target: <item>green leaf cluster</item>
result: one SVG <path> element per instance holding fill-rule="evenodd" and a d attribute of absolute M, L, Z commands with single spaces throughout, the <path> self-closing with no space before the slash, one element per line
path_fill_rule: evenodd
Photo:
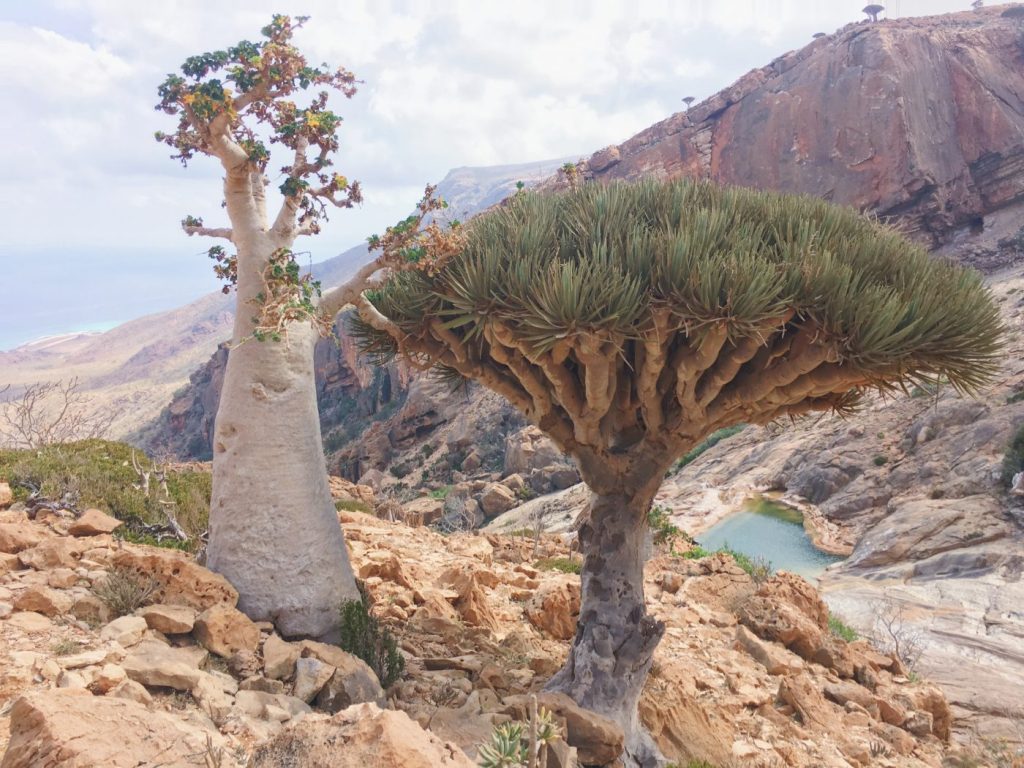
<path fill-rule="evenodd" d="M 383 688 L 388 688 L 398 680 L 404 669 L 405 663 L 394 636 L 371 614 L 369 597 L 362 583 L 357 582 L 360 594 L 360 600 L 346 601 L 341 607 L 341 630 L 340 647 L 347 652 L 353 654 L 367 663 L 377 676 Z"/>
<path fill-rule="evenodd" d="M 429 319 L 441 318 L 472 354 L 484 359 L 483 328 L 499 320 L 533 353 L 542 354 L 559 343 L 598 333 L 602 338 L 637 339 L 650 331 L 655 310 L 668 310 L 673 330 L 698 342 L 711 325 L 725 326 L 731 341 L 759 335 L 786 316 L 790 327 L 809 324 L 835 342 L 842 365 L 862 373 L 872 386 L 887 387 L 893 382 L 930 381 L 943 375 L 959 390 L 975 391 L 996 369 L 1003 330 L 994 300 L 975 271 L 932 257 L 895 231 L 855 212 L 814 198 L 719 186 L 708 181 L 647 181 L 584 186 L 555 195 L 521 191 L 468 226 L 468 245 L 435 274 L 412 271 L 398 273 L 382 290 L 369 295 L 370 301 L 412 339 L 422 334 Z M 353 329 L 364 350 L 386 357 L 397 352 L 395 339 L 356 320 Z"/>

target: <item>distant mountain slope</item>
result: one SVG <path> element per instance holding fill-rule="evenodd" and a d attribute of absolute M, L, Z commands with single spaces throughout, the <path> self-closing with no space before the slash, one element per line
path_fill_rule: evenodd
<path fill-rule="evenodd" d="M 949 241 L 959 228 L 982 227 L 986 216 L 1024 199 L 1024 5 L 991 7 L 963 13 L 852 24 L 752 71 L 710 98 L 654 125 L 621 144 L 597 151 L 582 166 L 584 177 L 601 180 L 684 175 L 715 179 L 723 183 L 809 194 L 897 219 L 906 231 L 933 246 Z"/>
<path fill-rule="evenodd" d="M 92 407 L 112 407 L 117 413 L 111 432 L 115 438 L 131 434 L 153 421 L 195 370 L 203 366 L 230 335 L 233 316 L 233 297 L 216 292 L 176 309 L 132 320 L 102 334 L 73 334 L 27 345 L 0 354 L 0 387 L 10 383 L 14 394 L 30 383 L 78 377 L 92 401 Z M 503 198 L 515 189 L 517 180 L 532 186 L 547 177 L 564 161 L 559 159 L 504 166 L 454 169 L 438 184 L 438 193 L 448 201 L 456 216 L 465 218 Z M 338 284 L 365 262 L 367 251 L 365 243 L 313 266 L 313 274 L 327 286 Z"/>

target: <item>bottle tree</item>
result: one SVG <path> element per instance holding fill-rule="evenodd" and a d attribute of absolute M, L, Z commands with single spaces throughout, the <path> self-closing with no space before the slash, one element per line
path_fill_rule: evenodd
<path fill-rule="evenodd" d="M 317 234 L 332 208 L 350 208 L 361 200 L 359 186 L 334 169 L 341 118 L 327 106 L 330 91 L 353 97 L 357 82 L 348 70 L 309 65 L 291 39 L 306 19 L 278 15 L 263 29 L 261 40 L 191 57 L 159 87 L 157 109 L 178 118 L 174 131 L 155 135 L 185 165 L 201 154 L 219 160 L 224 174 L 223 195 L 230 228 L 207 227 L 199 217 L 187 216 L 182 222 L 185 233 L 228 240 L 234 251 L 217 244 L 208 250 L 216 271 L 237 294 L 232 342 L 216 419 L 213 450 L 213 480 L 207 565 L 225 576 L 239 590 L 239 607 L 255 619 L 272 620 L 285 636 L 336 636 L 341 602 L 359 598 L 329 488 L 318 418 L 312 351 L 318 338 L 331 332 L 335 314 L 378 279 L 379 270 L 419 268 L 417 256 L 446 238 L 437 226 L 419 229 L 424 216 L 440 207 L 429 189 L 417 213 L 373 242 L 377 255 L 348 282 L 321 296 L 320 285 L 301 273 L 292 248 L 298 237 Z M 280 208 L 270 217 L 266 193 L 272 175 L 281 197 Z M 276 146 L 285 153 L 284 166 L 271 167 L 271 148 Z"/>
<path fill-rule="evenodd" d="M 657 765 L 658 751 L 638 722 L 637 703 L 665 626 L 646 612 L 643 589 L 644 541 L 648 511 L 665 474 L 675 460 L 713 431 L 739 423 L 762 423 L 815 411 L 850 412 L 867 390 L 885 391 L 942 376 L 961 389 L 973 390 L 994 372 L 1002 330 L 994 303 L 976 273 L 930 257 L 890 229 L 822 201 L 686 181 L 644 183 L 588 186 L 555 195 L 521 193 L 469 223 L 465 249 L 435 271 L 400 274 L 381 289 L 366 293 L 354 329 L 364 350 L 380 357 L 400 355 L 420 365 L 434 364 L 444 375 L 473 379 L 506 397 L 574 459 L 594 495 L 578 534 L 583 555 L 581 612 L 570 655 L 547 688 L 569 694 L 579 705 L 612 717 L 625 728 L 630 765 Z"/>

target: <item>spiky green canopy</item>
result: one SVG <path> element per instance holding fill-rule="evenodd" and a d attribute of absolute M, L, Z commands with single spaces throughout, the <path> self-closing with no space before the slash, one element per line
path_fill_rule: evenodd
<path fill-rule="evenodd" d="M 677 452 L 716 428 L 743 421 L 761 422 L 809 410 L 848 407 L 857 392 L 943 376 L 961 390 L 974 390 L 994 373 L 1002 328 L 995 304 L 977 272 L 933 258 L 891 229 L 821 200 L 680 180 L 589 186 L 559 194 L 522 193 L 471 222 L 466 249 L 435 273 L 401 272 L 368 299 L 388 322 L 357 320 L 353 329 L 364 350 L 385 356 L 400 354 L 478 380 L 507 396 L 570 452 L 584 448 L 613 453 L 654 445 Z"/>

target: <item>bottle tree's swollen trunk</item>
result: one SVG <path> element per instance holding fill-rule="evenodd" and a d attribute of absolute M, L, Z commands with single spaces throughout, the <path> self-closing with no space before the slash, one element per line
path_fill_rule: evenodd
<path fill-rule="evenodd" d="M 656 488 L 633 494 L 603 493 L 593 495 L 589 517 L 579 530 L 580 547 L 583 554 L 581 608 L 575 638 L 565 665 L 548 683 L 547 689 L 565 693 L 583 707 L 611 718 L 623 728 L 626 738 L 625 765 L 647 767 L 661 765 L 662 757 L 654 742 L 638 721 L 638 702 L 653 659 L 654 651 L 664 632 L 663 623 L 646 614 L 643 586 L 643 569 L 647 546 L 647 515 Z"/>
<path fill-rule="evenodd" d="M 314 375 L 313 352 L 318 335 L 310 323 L 292 323 L 281 341 L 258 341 L 252 338 L 252 317 L 258 311 L 251 301 L 263 288 L 262 271 L 277 244 L 267 233 L 259 233 L 247 242 L 238 242 L 238 299 L 233 340 L 215 424 L 213 455 L 213 480 L 207 566 L 226 577 L 239 592 L 239 608 L 255 620 L 271 620 L 283 635 L 336 639 L 342 601 L 359 598 L 329 486 L 319 424 Z"/>

